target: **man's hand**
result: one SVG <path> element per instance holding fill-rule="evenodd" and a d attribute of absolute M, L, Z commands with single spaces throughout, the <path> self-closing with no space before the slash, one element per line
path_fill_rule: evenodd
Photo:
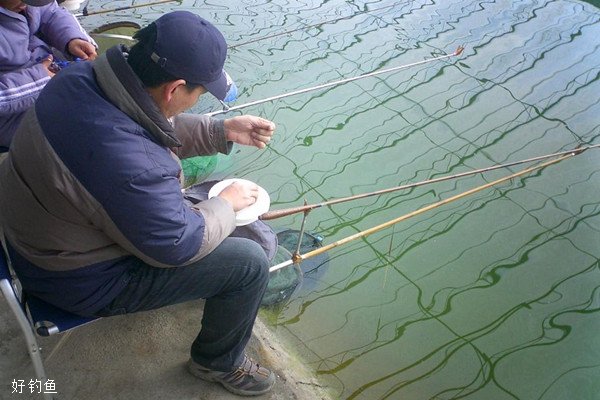
<path fill-rule="evenodd" d="M 79 58 L 83 60 L 94 60 L 97 56 L 96 48 L 91 43 L 81 39 L 74 39 L 68 42 L 67 47 L 70 54 L 74 57 Z"/>
<path fill-rule="evenodd" d="M 247 115 L 245 116 L 239 116 L 228 119 L 224 121 L 225 133 L 227 140 L 244 145 L 254 146 L 260 149 L 265 148 L 272 138 L 275 128 L 275 124 L 272 122 L 256 116 Z"/>
<path fill-rule="evenodd" d="M 232 206 L 235 212 L 245 208 L 255 203 L 258 196 L 258 186 L 255 184 L 250 184 L 243 182 L 234 182 L 221 191 L 218 196 L 228 201 Z"/>

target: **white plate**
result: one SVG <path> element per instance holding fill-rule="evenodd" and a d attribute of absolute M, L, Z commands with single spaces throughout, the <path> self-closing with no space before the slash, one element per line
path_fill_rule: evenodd
<path fill-rule="evenodd" d="M 256 221 L 259 216 L 267 212 L 270 206 L 270 198 L 268 193 L 262 187 L 258 186 L 258 196 L 255 203 L 243 209 L 236 212 L 236 226 L 241 226 L 249 224 Z M 240 182 L 250 184 L 256 184 L 248 180 L 235 178 L 233 179 L 227 179 L 219 182 L 210 189 L 208 196 L 210 198 L 217 196 L 224 188 L 235 182 Z"/>

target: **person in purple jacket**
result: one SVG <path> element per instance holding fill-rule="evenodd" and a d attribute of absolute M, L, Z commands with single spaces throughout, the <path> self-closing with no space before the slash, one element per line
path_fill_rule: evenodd
<path fill-rule="evenodd" d="M 57 50 L 67 57 L 84 60 L 93 59 L 97 56 L 95 43 L 83 29 L 71 13 L 58 5 L 54 0 L 0 0 L 0 151 L 9 147 L 12 137 L 26 110 L 33 105 L 41 90 L 55 73 L 52 64 L 58 54 L 54 54 Z"/>

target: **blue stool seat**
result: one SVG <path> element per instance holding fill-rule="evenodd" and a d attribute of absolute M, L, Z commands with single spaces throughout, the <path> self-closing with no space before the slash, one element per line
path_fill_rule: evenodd
<path fill-rule="evenodd" d="M 85 317 L 70 313 L 45 302 L 33 296 L 27 296 L 26 301 L 27 308 L 30 314 L 36 333 L 41 336 L 49 336 L 58 333 L 67 331 L 98 319 L 100 317 Z"/>

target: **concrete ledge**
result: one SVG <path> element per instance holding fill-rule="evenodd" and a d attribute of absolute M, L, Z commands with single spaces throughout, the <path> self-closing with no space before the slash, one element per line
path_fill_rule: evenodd
<path fill-rule="evenodd" d="M 189 357 L 189 347 L 200 327 L 203 302 L 197 301 L 146 312 L 103 319 L 59 336 L 47 338 L 39 338 L 49 379 L 53 379 L 60 399 L 88 400 L 123 399 L 131 400 L 142 399 L 180 400 L 185 399 L 203 400 L 238 399 L 242 398 L 228 392 L 218 384 L 201 381 L 188 373 L 184 367 Z M 291 357 L 271 331 L 259 319 L 254 330 L 254 335 L 247 349 L 250 356 L 273 369 L 278 377 L 275 387 L 270 393 L 255 398 L 278 400 L 296 399 L 300 400 L 329 399 L 327 392 L 316 380 L 300 361 Z M 15 378 L 24 380 L 35 379 L 22 336 L 16 323 L 6 304 L 3 300 L 0 305 L 0 370 L 0 399 L 40 399 L 41 395 L 32 395 L 28 387 L 23 388 L 23 393 L 12 393 L 12 382 Z"/>

